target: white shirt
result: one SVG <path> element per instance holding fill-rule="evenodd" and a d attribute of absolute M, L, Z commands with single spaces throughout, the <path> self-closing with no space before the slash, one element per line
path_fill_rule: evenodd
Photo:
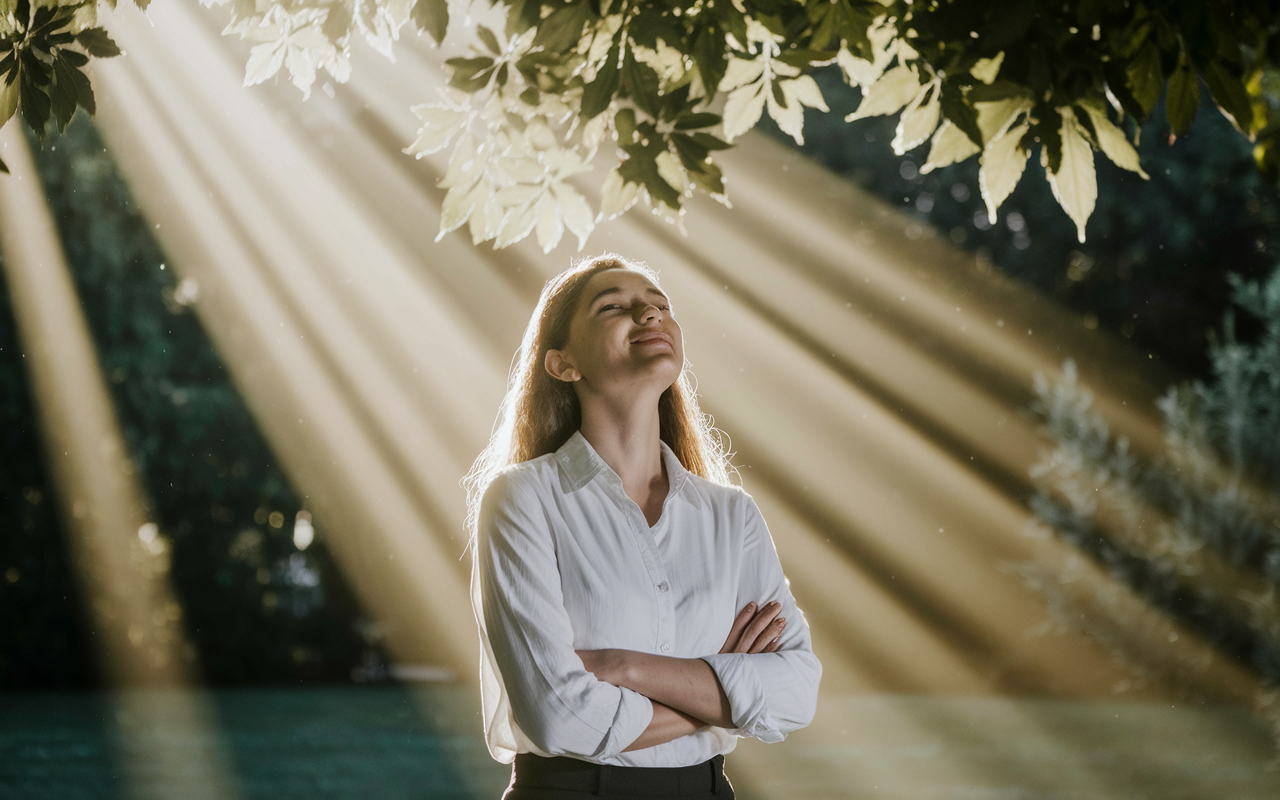
<path fill-rule="evenodd" d="M 651 529 L 638 505 L 625 493 L 621 480 L 578 431 L 556 452 L 506 467 L 487 488 L 481 502 L 472 575 L 472 602 L 480 628 L 482 701 L 487 746 L 496 761 L 511 762 L 517 752 L 568 756 L 596 763 L 648 767 L 688 766 L 733 750 L 739 735 L 775 742 L 812 721 L 822 669 L 811 648 L 809 627 L 794 601 L 763 517 L 750 495 L 739 487 L 716 484 L 687 471 L 665 442 L 660 445 L 670 485 L 659 520 Z M 702 657 L 713 669 L 728 698 L 735 729 L 714 727 L 652 747 L 622 753 L 647 727 L 652 717 L 652 701 L 635 691 L 600 681 L 586 669 L 574 650 L 618 648 L 684 658 Z M 751 600 L 762 605 L 778 599 L 787 622 L 776 653 L 718 654 L 737 614 Z"/>

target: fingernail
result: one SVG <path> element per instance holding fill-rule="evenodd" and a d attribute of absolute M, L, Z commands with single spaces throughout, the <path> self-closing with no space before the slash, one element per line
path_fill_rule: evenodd
<path fill-rule="evenodd" d="M 750 602 L 747 604 L 747 608 L 751 609 L 755 609 L 756 608 L 756 604 L 754 602 Z"/>
<path fill-rule="evenodd" d="M 783 617 L 778 617 L 778 622 L 785 625 L 786 619 L 787 618 Z"/>

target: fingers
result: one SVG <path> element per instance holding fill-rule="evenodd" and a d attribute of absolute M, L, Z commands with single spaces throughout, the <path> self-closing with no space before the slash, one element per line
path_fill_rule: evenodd
<path fill-rule="evenodd" d="M 743 631 L 756 612 L 756 603 L 752 602 L 745 606 L 735 619 L 730 632 L 724 644 L 719 652 L 723 653 L 734 652 L 738 645 Z"/>
<path fill-rule="evenodd" d="M 732 652 L 759 652 L 768 642 L 770 637 L 760 638 L 764 631 L 772 626 L 781 609 L 781 604 L 775 601 L 763 606 L 746 627 Z M 759 640 L 759 647 L 755 646 Z"/>
<path fill-rule="evenodd" d="M 771 646 L 776 648 L 786 621 L 785 617 L 778 616 L 769 623 L 746 652 L 753 653 L 763 652 Z"/>

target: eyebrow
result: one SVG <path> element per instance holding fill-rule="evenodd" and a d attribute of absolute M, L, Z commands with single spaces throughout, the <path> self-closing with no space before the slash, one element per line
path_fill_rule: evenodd
<path fill-rule="evenodd" d="M 621 287 L 612 287 L 602 290 L 593 297 L 588 306 L 590 309 L 600 298 L 610 294 L 621 293 L 622 291 Z M 646 292 L 656 295 L 664 300 L 669 301 L 666 295 L 662 292 L 654 288 L 648 288 Z"/>

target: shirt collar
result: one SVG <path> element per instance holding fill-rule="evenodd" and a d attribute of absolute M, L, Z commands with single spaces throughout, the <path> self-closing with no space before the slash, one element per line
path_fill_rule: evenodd
<path fill-rule="evenodd" d="M 555 453 L 555 458 L 558 463 L 568 491 L 576 491 L 582 487 L 599 474 L 621 487 L 621 479 L 596 451 L 579 430 L 575 430 L 569 438 Z M 659 440 L 661 454 L 667 469 L 669 484 L 669 495 L 676 493 L 687 480 L 688 472 L 665 441 Z"/>

